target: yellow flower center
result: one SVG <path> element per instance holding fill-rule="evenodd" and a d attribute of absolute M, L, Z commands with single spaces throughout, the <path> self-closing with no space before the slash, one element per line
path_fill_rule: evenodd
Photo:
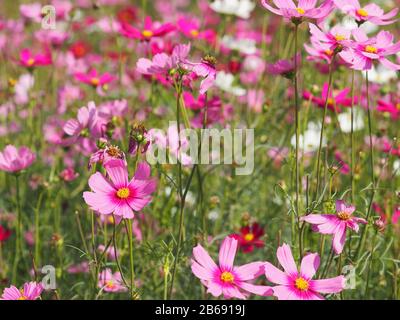
<path fill-rule="evenodd" d="M 154 33 L 152 32 L 154 31 L 148 30 L 143 30 L 142 33 L 143 36 L 147 38 L 148 38 L 152 37 Z"/>
<path fill-rule="evenodd" d="M 118 189 L 117 193 L 117 197 L 121 199 L 125 199 L 129 197 L 130 193 L 130 192 L 129 188 L 122 188 Z"/>
<path fill-rule="evenodd" d="M 190 34 L 194 37 L 198 37 L 199 33 L 199 31 L 195 29 L 192 29 L 190 32 Z"/>
<path fill-rule="evenodd" d="M 362 17 L 368 17 L 368 12 L 364 9 L 358 9 L 357 12 L 358 15 Z"/>
<path fill-rule="evenodd" d="M 114 218 L 111 214 L 108 218 L 109 219 L 107 219 L 110 224 L 114 224 Z"/>
<path fill-rule="evenodd" d="M 333 98 L 329 98 L 328 101 L 328 105 L 333 106 L 335 104 L 335 100 Z"/>
<path fill-rule="evenodd" d="M 27 300 L 27 297 L 23 295 L 19 297 L 18 300 Z"/>
<path fill-rule="evenodd" d="M 221 281 L 225 282 L 226 283 L 233 283 L 234 281 L 234 277 L 232 273 L 226 271 L 222 273 L 220 277 Z"/>
<path fill-rule="evenodd" d="M 372 53 L 376 54 L 378 51 L 378 49 L 377 48 L 373 46 L 367 45 L 365 48 L 365 52 Z"/>
<path fill-rule="evenodd" d="M 335 37 L 336 40 L 339 41 L 345 40 L 347 38 L 345 36 L 340 34 L 336 34 Z"/>
<path fill-rule="evenodd" d="M 340 212 L 338 212 L 337 215 L 340 219 L 345 221 L 350 219 L 351 215 L 352 214 L 342 211 Z"/>
<path fill-rule="evenodd" d="M 32 66 L 35 62 L 36 61 L 32 58 L 29 58 L 27 62 L 28 67 L 29 66 Z"/>
<path fill-rule="evenodd" d="M 400 103 L 399 103 L 397 104 L 396 105 L 396 109 L 400 111 Z"/>
<path fill-rule="evenodd" d="M 324 51 L 326 55 L 331 56 L 332 56 L 334 52 L 331 50 L 328 49 Z"/>
<path fill-rule="evenodd" d="M 305 14 L 305 10 L 302 8 L 298 7 L 297 9 L 296 7 L 296 11 L 301 15 L 304 15 Z"/>
<path fill-rule="evenodd" d="M 106 282 L 106 287 L 110 289 L 116 288 L 115 287 L 115 285 L 112 280 L 110 280 Z"/>
<path fill-rule="evenodd" d="M 101 81 L 97 78 L 95 77 L 90 80 L 92 85 L 97 86 L 100 82 Z"/>
<path fill-rule="evenodd" d="M 253 240 L 254 239 L 254 235 L 253 233 L 249 233 L 244 236 L 245 241 L 249 242 Z"/>
<path fill-rule="evenodd" d="M 307 291 L 309 288 L 309 282 L 303 278 L 301 277 L 300 277 L 296 279 L 295 284 L 296 288 L 302 291 Z"/>

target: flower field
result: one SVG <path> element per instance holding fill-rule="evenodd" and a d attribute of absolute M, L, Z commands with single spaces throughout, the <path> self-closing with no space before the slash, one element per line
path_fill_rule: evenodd
<path fill-rule="evenodd" d="M 360 0 L 135 0 L 17 0 L 0 2 L 0 300 L 218 300 L 237 299 L 266 300 L 396 300 L 400 298 L 400 46 L 399 0 Z"/>

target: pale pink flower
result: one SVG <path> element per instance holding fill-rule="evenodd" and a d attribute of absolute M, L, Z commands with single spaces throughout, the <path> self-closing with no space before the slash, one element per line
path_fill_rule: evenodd
<path fill-rule="evenodd" d="M 201 245 L 197 245 L 193 250 L 193 258 L 191 262 L 191 269 L 195 276 L 201 280 L 202 284 L 208 288 L 207 292 L 212 294 L 215 297 L 222 295 L 226 298 L 233 298 L 246 299 L 248 293 L 252 293 L 263 296 L 268 296 L 272 293 L 271 288 L 267 286 L 255 285 L 249 282 L 262 275 L 264 271 L 263 266 L 264 262 L 254 262 L 237 267 L 233 265 L 235 256 L 237 251 L 238 240 L 228 235 L 224 240 L 220 248 L 219 255 L 219 265 L 216 264 Z"/>
<path fill-rule="evenodd" d="M 358 28 L 352 31 L 355 41 L 352 45 L 352 47 L 339 53 L 342 59 L 350 65 L 354 70 L 370 70 L 374 61 L 382 63 L 382 65 L 391 70 L 400 70 L 400 66 L 387 59 L 387 56 L 396 54 L 396 53 L 400 52 L 400 42 L 394 43 L 394 37 L 390 32 L 384 31 L 380 31 L 375 37 L 369 38 L 361 28 Z"/>
<path fill-rule="evenodd" d="M 98 287 L 105 291 L 106 292 L 126 292 L 127 290 L 126 286 L 124 286 L 121 274 L 118 272 L 112 273 L 111 269 L 107 268 L 100 273 L 98 279 L 99 279 L 98 283 Z"/>
<path fill-rule="evenodd" d="M 41 283 L 31 282 L 24 284 L 22 289 L 20 291 L 17 287 L 13 286 L 4 289 L 2 296 L 0 300 L 35 300 L 39 298 L 43 290 L 43 287 Z"/>
<path fill-rule="evenodd" d="M 361 24 L 367 21 L 374 24 L 379 25 L 386 25 L 394 23 L 396 19 L 390 20 L 395 17 L 398 12 L 398 7 L 385 14 L 383 10 L 379 6 L 374 3 L 371 3 L 363 7 L 362 8 L 358 0 L 334 0 L 334 3 L 338 9 L 349 15 L 355 19 L 358 24 Z"/>
<path fill-rule="evenodd" d="M 355 211 L 355 207 L 352 205 L 346 205 L 344 201 L 338 200 L 336 203 L 336 214 L 310 214 L 301 218 L 302 221 L 305 221 L 313 225 L 313 230 L 322 234 L 329 234 L 333 235 L 333 240 L 332 242 L 333 248 L 336 254 L 340 254 L 343 250 L 346 239 L 346 232 L 348 228 L 358 233 L 359 227 L 358 223 L 367 224 L 366 220 L 362 218 L 354 217 L 353 212 Z"/>
<path fill-rule="evenodd" d="M 12 145 L 7 145 L 4 150 L 0 154 L 0 170 L 13 173 L 19 172 L 25 169 L 31 165 L 34 161 L 36 159 L 36 155 L 27 147 L 23 146 L 18 149 Z"/>
<path fill-rule="evenodd" d="M 151 194 L 155 191 L 156 185 L 156 181 L 150 178 L 150 166 L 146 163 L 139 163 L 135 176 L 129 181 L 127 168 L 122 160 L 113 160 L 108 162 L 105 169 L 110 180 L 106 179 L 100 172 L 97 172 L 90 177 L 88 182 L 92 192 L 84 192 L 83 197 L 86 203 L 94 210 L 102 214 L 114 214 L 121 217 L 130 219 L 134 218 L 134 212 L 138 212 L 151 202 L 152 199 Z"/>
<path fill-rule="evenodd" d="M 332 278 L 315 280 L 311 279 L 315 276 L 320 264 L 320 259 L 317 253 L 313 253 L 305 255 L 301 261 L 300 272 L 298 269 L 295 262 L 289 245 L 283 244 L 277 251 L 277 258 L 284 271 L 282 271 L 267 261 L 264 266 L 267 279 L 273 283 L 277 284 L 277 286 L 272 287 L 273 293 L 279 300 L 325 300 L 321 294 L 340 293 L 345 287 L 345 280 L 344 276 L 339 276 Z"/>
<path fill-rule="evenodd" d="M 267 0 L 262 0 L 261 2 L 264 7 L 270 11 L 285 18 L 290 19 L 294 22 L 298 23 L 305 19 L 321 19 L 327 16 L 331 12 L 333 8 L 333 4 L 331 0 L 327 0 L 322 2 L 321 6 L 317 7 L 317 0 L 299 0 L 297 5 L 291 0 L 272 0 L 276 7 L 269 5 Z"/>

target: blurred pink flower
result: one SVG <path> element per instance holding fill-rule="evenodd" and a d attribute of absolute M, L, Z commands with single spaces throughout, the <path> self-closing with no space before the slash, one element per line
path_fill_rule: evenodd
<path fill-rule="evenodd" d="M 99 74 L 98 73 L 96 69 L 91 69 L 88 73 L 84 73 L 80 72 L 75 73 L 75 79 L 83 83 L 89 84 L 90 85 L 94 87 L 103 86 L 115 80 L 117 78 L 116 77 L 108 73 L 107 72 L 101 75 Z"/>
<path fill-rule="evenodd" d="M 39 66 L 44 66 L 52 64 L 52 58 L 50 53 L 48 50 L 43 54 L 39 54 L 33 55 L 33 54 L 30 50 L 30 49 L 25 48 L 20 52 L 20 56 L 19 63 L 21 65 L 29 68 L 33 68 Z"/>
<path fill-rule="evenodd" d="M 210 29 L 205 30 L 201 30 L 201 26 L 199 21 L 196 18 L 180 17 L 177 22 L 177 26 L 180 32 L 181 32 L 187 37 L 190 39 L 201 39 L 205 40 L 211 44 L 215 42 L 216 38 L 216 34 L 214 30 Z"/>
<path fill-rule="evenodd" d="M 24 284 L 22 289 L 20 290 L 14 286 L 9 287 L 4 289 L 2 296 L 0 300 L 35 300 L 39 298 L 43 290 L 43 287 L 41 283 L 31 282 Z"/>
<path fill-rule="evenodd" d="M 379 25 L 386 25 L 394 23 L 397 19 L 389 20 L 395 17 L 398 12 L 398 7 L 385 14 L 383 10 L 375 3 L 371 3 L 363 7 L 362 8 L 358 0 L 333 0 L 337 8 L 355 19 L 358 24 L 361 24 L 367 21 L 374 24 Z"/>
<path fill-rule="evenodd" d="M 346 234 L 347 228 L 349 228 L 357 233 L 359 229 L 358 223 L 367 224 L 366 220 L 362 218 L 355 217 L 352 215 L 356 208 L 352 205 L 346 205 L 344 201 L 338 200 L 336 203 L 336 214 L 310 214 L 301 218 L 302 221 L 305 221 L 313 225 L 313 230 L 322 234 L 333 234 L 333 247 L 336 254 L 340 254 L 343 250 L 346 238 Z"/>
<path fill-rule="evenodd" d="M 124 36 L 128 38 L 136 39 L 144 41 L 148 41 L 155 37 L 161 37 L 175 30 L 175 26 L 170 23 L 160 24 L 152 21 L 152 19 L 150 16 L 146 16 L 145 19 L 144 24 L 142 29 L 137 29 L 139 28 L 134 27 L 127 23 L 122 23 L 121 26 L 120 33 Z"/>
<path fill-rule="evenodd" d="M 34 161 L 36 159 L 36 155 L 27 147 L 23 146 L 18 149 L 12 145 L 7 145 L 4 150 L 0 154 L 0 170 L 8 172 L 15 173 L 25 169 L 31 165 Z"/>
<path fill-rule="evenodd" d="M 111 270 L 112 269 L 107 268 L 100 273 L 98 279 L 98 287 L 102 289 L 106 292 L 123 292 L 127 291 L 127 288 L 123 284 L 122 276 L 121 276 L 120 272 L 116 272 L 113 274 Z"/>
<path fill-rule="evenodd" d="M 268 296 L 272 293 L 271 288 L 267 286 L 255 285 L 247 281 L 254 280 L 264 273 L 263 262 L 254 262 L 237 267 L 233 265 L 238 245 L 238 240 L 228 235 L 222 242 L 219 253 L 219 265 L 216 264 L 202 246 L 198 244 L 193 250 L 193 258 L 191 262 L 191 269 L 195 276 L 201 280 L 202 284 L 207 287 L 207 292 L 216 297 L 223 295 L 225 299 L 233 298 L 246 299 L 248 293 L 264 296 Z"/>
<path fill-rule="evenodd" d="M 265 263 L 265 274 L 268 280 L 278 285 L 272 287 L 273 293 L 279 300 L 324 300 L 324 297 L 319 293 L 328 294 L 341 292 L 345 287 L 345 279 L 343 275 L 332 278 L 313 280 L 320 264 L 320 259 L 317 253 L 306 254 L 301 261 L 300 271 L 299 272 L 295 262 L 289 245 L 284 244 L 277 249 L 277 258 L 284 271 L 282 271 L 268 262 Z"/>

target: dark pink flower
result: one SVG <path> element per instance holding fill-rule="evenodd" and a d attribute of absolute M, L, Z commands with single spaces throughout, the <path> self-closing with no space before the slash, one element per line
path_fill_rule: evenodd
<path fill-rule="evenodd" d="M 142 30 L 134 27 L 127 23 L 122 23 L 121 26 L 120 33 L 126 37 L 134 39 L 143 40 L 148 41 L 154 37 L 161 37 L 175 30 L 175 26 L 170 23 L 161 24 L 153 22 L 151 16 L 146 16 Z"/>
<path fill-rule="evenodd" d="M 27 147 L 21 147 L 18 149 L 12 145 L 7 145 L 4 150 L 0 154 L 0 170 L 8 172 L 15 173 L 25 169 L 31 165 L 34 161 L 36 159 L 36 155 Z"/>

